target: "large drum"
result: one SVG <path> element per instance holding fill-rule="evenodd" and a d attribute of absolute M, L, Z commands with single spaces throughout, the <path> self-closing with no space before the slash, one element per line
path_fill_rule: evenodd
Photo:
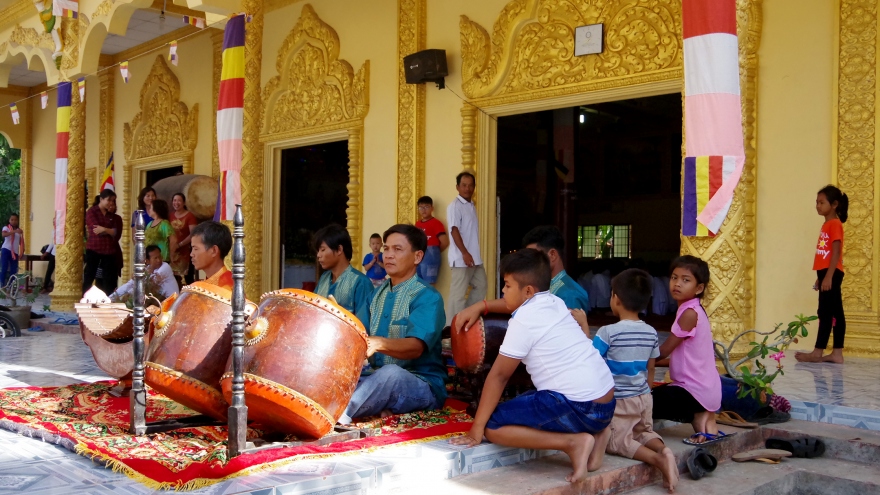
<path fill-rule="evenodd" d="M 123 303 L 76 303 L 74 306 L 80 322 L 82 340 L 90 349 L 98 367 L 110 376 L 118 379 L 121 383 L 110 392 L 118 395 L 130 388 L 132 371 L 134 367 L 133 340 L 133 319 L 131 313 Z M 145 322 L 149 329 L 150 315 L 145 313 Z M 145 334 L 145 342 L 149 342 L 150 334 L 149 330 Z"/>
<path fill-rule="evenodd" d="M 366 331 L 357 318 L 333 302 L 310 292 L 294 289 L 282 289 L 263 295 L 256 318 L 252 319 L 246 331 L 247 338 L 244 356 L 245 399 L 249 418 L 267 428 L 295 435 L 300 438 L 319 438 L 330 431 L 344 411 L 357 385 L 367 349 Z M 232 402 L 232 356 L 220 383 L 226 400 Z"/>
<path fill-rule="evenodd" d="M 493 313 L 480 318 L 468 331 L 463 330 L 456 332 L 456 322 L 454 317 L 451 326 L 451 341 L 453 357 L 456 367 L 468 373 L 478 373 L 482 371 L 488 371 L 497 357 L 507 329 L 510 315 L 498 314 Z"/>
<path fill-rule="evenodd" d="M 220 391 L 219 383 L 232 347 L 231 327 L 232 313 L 230 291 L 204 282 L 196 282 L 183 288 L 180 296 L 170 302 L 170 308 L 163 304 L 165 310 L 155 323 L 154 335 L 149 347 L 145 369 L 145 382 L 155 390 L 180 403 L 203 414 L 222 420 L 226 420 L 228 405 Z M 246 313 L 252 313 L 256 307 L 253 303 L 247 302 Z"/>
<path fill-rule="evenodd" d="M 194 214 L 199 221 L 209 220 L 213 218 L 217 200 L 218 182 L 210 176 L 189 174 L 169 177 L 156 182 L 153 186 L 158 198 L 166 201 L 170 207 L 172 203 L 173 195 L 177 193 L 183 193 L 186 198 L 187 209 Z"/>

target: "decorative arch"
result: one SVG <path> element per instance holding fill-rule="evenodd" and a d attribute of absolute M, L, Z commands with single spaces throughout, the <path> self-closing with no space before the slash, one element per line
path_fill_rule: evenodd
<path fill-rule="evenodd" d="M 98 70 L 102 46 L 107 35 L 112 33 L 124 37 L 131 17 L 136 10 L 143 8 L 150 8 L 153 0 L 103 0 L 90 15 L 91 22 L 86 26 L 81 26 L 81 41 L 79 45 L 76 63 L 70 72 L 81 74 L 93 73 Z"/>
<path fill-rule="evenodd" d="M 51 37 L 48 33 L 42 33 L 36 29 L 23 27 L 17 24 L 7 40 L 0 45 L 0 85 L 7 86 L 9 73 L 13 67 L 25 62 L 29 70 L 42 71 L 46 73 L 48 85 L 55 84 L 60 81 L 60 73 L 56 68 L 52 59 L 52 54 L 54 50 L 54 44 Z"/>

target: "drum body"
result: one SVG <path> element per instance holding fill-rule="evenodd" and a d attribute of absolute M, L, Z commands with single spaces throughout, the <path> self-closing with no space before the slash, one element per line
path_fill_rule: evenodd
<path fill-rule="evenodd" d="M 455 331 L 456 325 L 455 318 L 452 323 L 451 338 L 452 352 L 456 367 L 468 373 L 477 373 L 489 369 L 497 357 L 507 329 L 510 315 L 492 313 L 480 318 L 468 331 Z"/>
<path fill-rule="evenodd" d="M 232 347 L 231 328 L 232 312 L 230 291 L 204 282 L 197 282 L 184 287 L 170 308 L 160 315 L 155 323 L 154 335 L 149 347 L 145 369 L 145 382 L 157 391 L 194 410 L 220 420 L 226 420 L 228 405 L 220 392 L 219 383 Z M 253 303 L 248 303 L 250 313 L 255 309 Z"/>
<path fill-rule="evenodd" d="M 243 368 L 246 404 L 248 408 L 248 417 L 266 428 L 295 435 L 300 438 L 319 438 L 330 431 L 344 411 L 357 385 L 367 349 L 366 333 L 361 323 L 350 313 L 331 301 L 310 292 L 294 289 L 281 289 L 263 295 L 255 318 L 247 326 Z M 231 355 L 221 385 L 226 401 L 232 401 L 232 360 Z"/>
<path fill-rule="evenodd" d="M 183 193 L 186 198 L 186 205 L 188 210 L 193 213 L 200 222 L 212 219 L 216 207 L 218 183 L 212 177 L 201 175 L 188 174 L 169 177 L 156 182 L 153 186 L 158 198 L 166 201 L 170 207 L 172 203 L 173 195 L 177 193 Z"/>

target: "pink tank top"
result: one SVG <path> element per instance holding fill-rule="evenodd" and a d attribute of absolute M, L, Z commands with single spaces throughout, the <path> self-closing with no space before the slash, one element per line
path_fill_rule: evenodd
<path fill-rule="evenodd" d="M 672 334 L 685 340 L 670 354 L 670 376 L 672 380 L 671 385 L 680 386 L 686 390 L 708 411 L 718 411 L 721 406 L 721 380 L 716 368 L 712 332 L 708 317 L 697 297 L 681 304 L 678 309 L 675 321 L 671 330 Z M 697 314 L 697 325 L 689 332 L 683 331 L 679 324 L 680 317 L 688 309 L 693 309 Z"/>

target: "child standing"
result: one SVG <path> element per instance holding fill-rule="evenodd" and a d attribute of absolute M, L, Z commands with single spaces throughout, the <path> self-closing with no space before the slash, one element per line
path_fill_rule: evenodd
<path fill-rule="evenodd" d="M 710 279 L 709 264 L 697 257 L 686 255 L 673 260 L 670 281 L 670 290 L 679 307 L 670 335 L 661 347 L 659 359 L 669 358 L 671 383 L 656 387 L 652 391 L 654 404 L 653 419 L 663 419 L 692 424 L 695 434 L 683 441 L 688 444 L 699 445 L 716 442 L 730 435 L 720 432 L 715 421 L 715 413 L 721 406 L 721 379 L 716 369 L 711 327 L 706 313 L 700 303 Z"/>
<path fill-rule="evenodd" d="M 513 314 L 498 355 L 486 380 L 472 427 L 466 436 L 453 439 L 453 444 L 472 446 L 481 443 L 484 434 L 490 442 L 513 447 L 561 450 L 571 457 L 573 471 L 566 479 L 572 483 L 584 479 L 588 473 L 601 467 L 610 433 L 607 428 L 615 409 L 614 382 L 607 365 L 571 316 L 563 301 L 549 292 L 551 273 L 549 260 L 545 254 L 535 249 L 522 249 L 503 258 L 500 270 L 504 280 L 503 299 Z M 504 403 L 498 404 L 503 388 L 521 361 L 525 364 L 537 390 L 528 392 Z"/>
<path fill-rule="evenodd" d="M 382 284 L 386 277 L 386 272 L 384 268 L 383 256 L 380 252 L 382 245 L 382 238 L 377 232 L 371 235 L 369 243 L 372 252 L 367 254 L 364 258 L 363 265 L 367 275 L 370 279 L 374 288 Z"/>
<path fill-rule="evenodd" d="M 650 384 L 653 383 L 655 359 L 660 354 L 657 331 L 637 316 L 646 309 L 651 297 L 653 280 L 646 271 L 638 269 L 627 269 L 612 279 L 610 306 L 614 315 L 620 318 L 620 322 L 599 328 L 592 344 L 605 359 L 614 378 L 616 406 L 610 426 L 610 440 L 605 452 L 638 460 L 650 464 L 660 471 L 664 480 L 664 485 L 672 494 L 678 479 L 677 463 L 671 450 L 666 447 L 660 435 L 653 431 L 652 411 L 653 405 Z M 585 332 L 589 331 L 584 310 L 571 310 Z"/>
<path fill-rule="evenodd" d="M 439 220 L 433 217 L 433 202 L 431 197 L 424 196 L 418 199 L 418 211 L 420 219 L 416 222 L 415 226 L 422 230 L 426 235 L 428 240 L 427 247 L 424 258 L 417 266 L 417 272 L 419 277 L 433 286 L 436 282 L 438 276 L 441 259 L 440 253 L 446 249 L 450 243 L 443 224 Z"/>
<path fill-rule="evenodd" d="M 819 304 L 818 308 L 819 326 L 814 350 L 809 353 L 799 352 L 795 354 L 796 360 L 804 362 L 823 362 L 843 363 L 843 352 L 846 324 L 842 301 L 841 286 L 844 275 L 842 256 L 844 233 L 842 224 L 846 222 L 848 215 L 848 197 L 838 188 L 829 184 L 818 192 L 816 202 L 816 211 L 826 219 L 820 231 L 813 267 L 817 274 L 817 280 L 812 289 L 819 291 Z M 833 353 L 823 356 L 833 327 Z"/>
<path fill-rule="evenodd" d="M 5 286 L 9 276 L 14 275 L 18 272 L 18 260 L 23 253 L 24 244 L 23 237 L 23 231 L 19 227 L 19 217 L 17 213 L 10 214 L 8 225 L 2 228 L 3 243 L 0 252 L 0 285 Z"/>

